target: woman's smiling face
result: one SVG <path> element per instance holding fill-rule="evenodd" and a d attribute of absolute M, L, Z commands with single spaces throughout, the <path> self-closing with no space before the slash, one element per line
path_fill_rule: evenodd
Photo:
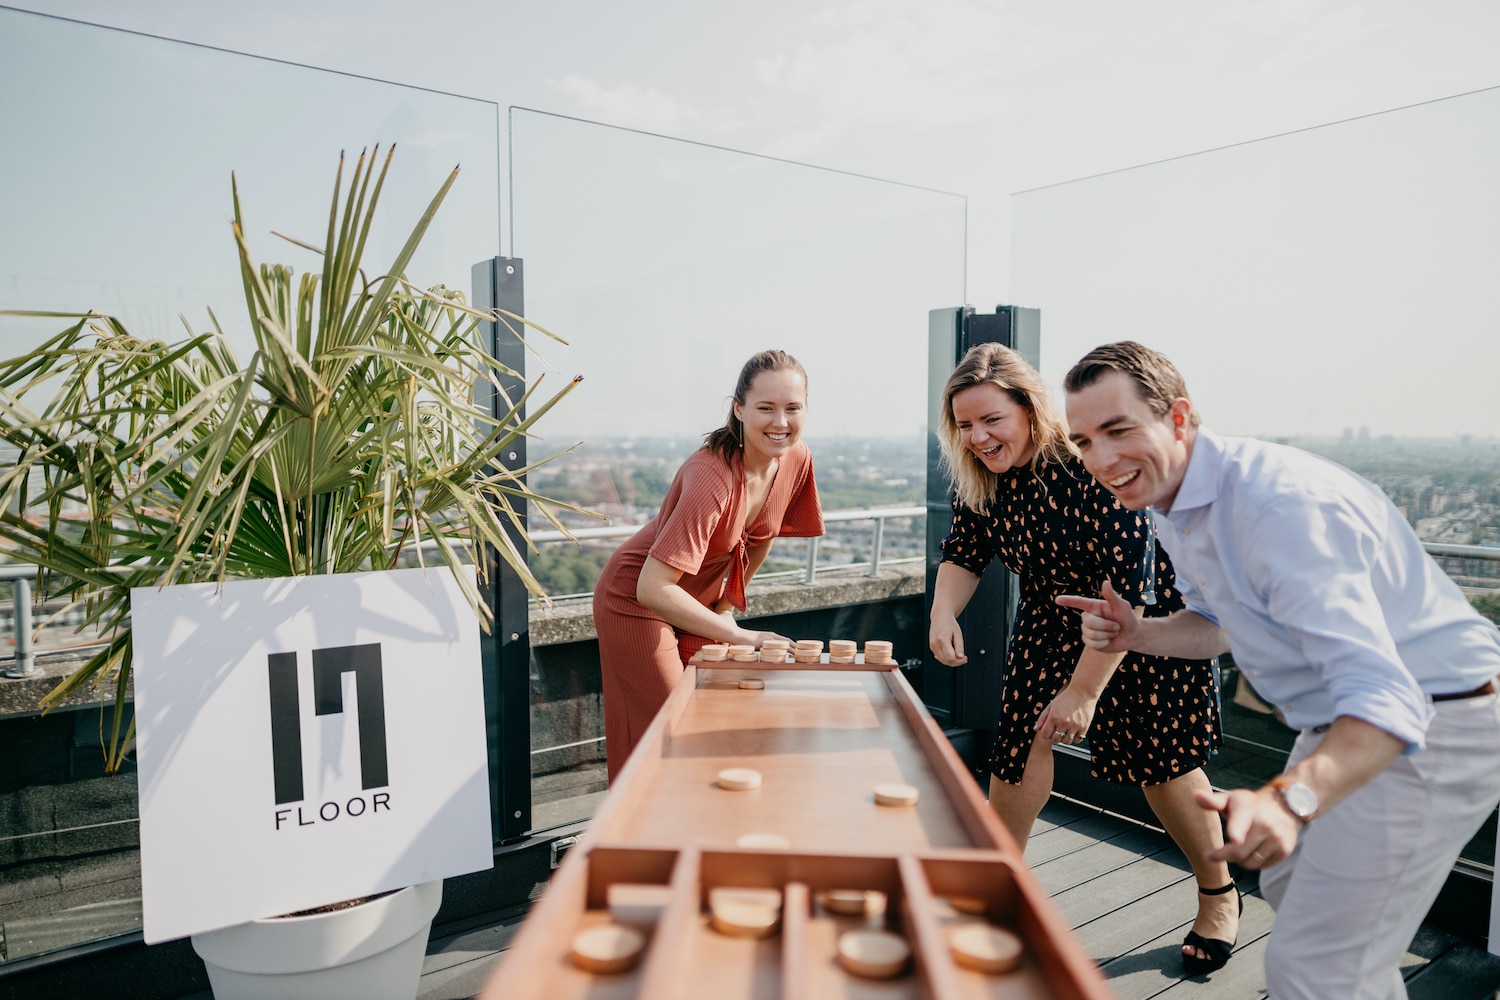
<path fill-rule="evenodd" d="M 997 474 L 1028 463 L 1034 454 L 1031 420 L 1028 411 L 1003 390 L 990 382 L 969 387 L 953 395 L 951 404 L 953 417 L 964 446 L 990 471 Z"/>
<path fill-rule="evenodd" d="M 760 372 L 750 385 L 743 404 L 735 403 L 735 413 L 742 424 L 747 462 L 754 464 L 783 456 L 800 438 L 805 413 L 807 393 L 806 381 L 798 371 L 789 369 Z"/>

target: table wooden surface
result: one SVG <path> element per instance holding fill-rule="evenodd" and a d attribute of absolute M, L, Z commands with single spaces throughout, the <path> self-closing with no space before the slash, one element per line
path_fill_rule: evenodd
<path fill-rule="evenodd" d="M 895 666 L 823 664 L 691 663 L 622 772 L 580 844 L 569 853 L 482 995 L 489 1000 L 634 997 L 797 998 L 923 997 L 1104 1000 L 1113 994 L 1057 912 L 938 727 Z M 782 895 L 780 932 L 763 939 L 727 937 L 711 927 L 709 892 L 726 887 L 778 889 Z M 1026 947 L 1024 965 L 1012 974 L 988 975 L 961 967 L 952 958 L 946 935 L 955 925 L 986 922 L 1018 933 Z M 866 980 L 848 973 L 835 960 L 839 934 L 863 926 L 901 935 L 914 952 L 908 971 L 890 980 Z M 641 963 L 628 972 L 595 975 L 572 965 L 569 946 L 579 930 L 611 922 L 636 928 L 648 939 Z M 821 904 L 820 893 L 837 889 L 873 890 L 886 896 L 883 910 L 852 917 L 832 913 Z M 892 782 L 912 785 L 920 795 L 914 807 L 876 805 L 873 786 Z M 718 772 L 730 767 L 760 771 L 763 784 L 747 792 L 718 787 Z M 785 849 L 745 849 L 736 845 L 744 834 L 774 834 L 788 842 Z M 982 901 L 984 915 L 961 913 L 947 903 L 957 897 Z M 740 679 L 764 680 L 764 689 L 741 689 Z"/>

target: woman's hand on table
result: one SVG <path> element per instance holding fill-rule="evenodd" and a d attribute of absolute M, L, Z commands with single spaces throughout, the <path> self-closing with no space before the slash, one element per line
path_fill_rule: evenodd
<path fill-rule="evenodd" d="M 758 648 L 765 642 L 769 640 L 779 640 L 794 645 L 794 641 L 773 631 L 742 630 L 745 637 L 742 641 L 747 644 L 752 644 Z"/>

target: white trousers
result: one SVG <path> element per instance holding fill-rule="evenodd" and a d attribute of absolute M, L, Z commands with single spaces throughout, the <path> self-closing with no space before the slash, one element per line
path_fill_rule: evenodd
<path fill-rule="evenodd" d="M 1402 756 L 1371 782 L 1306 826 L 1294 851 L 1286 860 L 1261 872 L 1261 891 L 1277 912 L 1265 960 L 1270 1000 L 1401 1000 L 1407 996 L 1399 964 L 1462 848 L 1500 801 L 1500 694 L 1438 703 L 1423 751 Z M 1308 729 L 1296 740 L 1288 766 L 1312 753 L 1325 735 Z"/>

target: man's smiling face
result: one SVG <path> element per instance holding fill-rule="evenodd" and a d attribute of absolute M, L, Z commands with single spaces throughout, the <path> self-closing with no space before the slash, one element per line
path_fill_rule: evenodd
<path fill-rule="evenodd" d="M 1107 373 L 1093 383 L 1067 395 L 1066 406 L 1070 438 L 1079 449 L 1086 469 L 1128 509 L 1170 509 L 1184 476 L 1191 447 L 1191 403 L 1185 399 L 1175 400 L 1165 416 L 1156 416 L 1137 390 L 1135 382 L 1126 374 L 1116 371 Z"/>

